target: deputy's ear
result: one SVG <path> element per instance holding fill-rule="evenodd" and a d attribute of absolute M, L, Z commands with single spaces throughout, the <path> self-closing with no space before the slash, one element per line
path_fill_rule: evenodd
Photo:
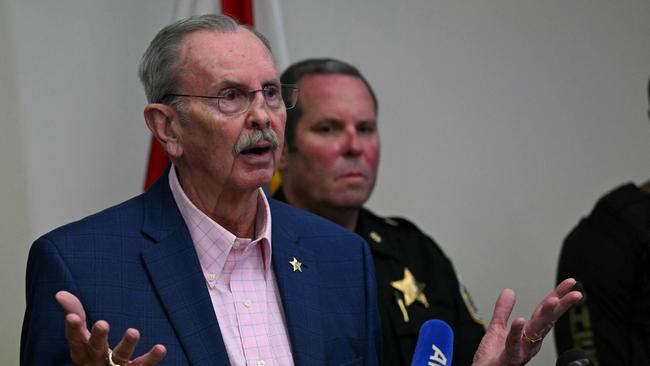
<path fill-rule="evenodd" d="M 170 158 L 179 158 L 182 154 L 182 145 L 179 136 L 180 123 L 178 114 L 174 109 L 169 106 L 164 104 L 153 103 L 147 105 L 144 110 L 144 117 L 148 128 L 167 153 Z"/>

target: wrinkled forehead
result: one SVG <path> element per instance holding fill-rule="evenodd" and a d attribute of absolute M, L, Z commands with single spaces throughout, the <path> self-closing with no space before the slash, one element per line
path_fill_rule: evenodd
<path fill-rule="evenodd" d="M 178 76 L 180 84 L 205 84 L 212 85 L 223 82 L 235 83 L 253 88 L 257 88 L 269 82 L 277 82 L 279 78 L 278 72 L 272 56 L 267 47 L 251 31 L 241 28 L 231 33 L 219 33 L 212 31 L 199 31 L 188 34 L 183 41 L 179 50 L 179 61 Z"/>

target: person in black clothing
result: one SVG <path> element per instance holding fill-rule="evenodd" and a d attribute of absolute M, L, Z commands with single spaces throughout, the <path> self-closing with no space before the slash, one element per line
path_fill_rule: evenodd
<path fill-rule="evenodd" d="M 560 318 L 555 329 L 556 346 L 559 353 L 572 348 L 584 349 L 594 365 L 606 366 L 613 365 L 650 365 L 650 182 L 638 187 L 631 183 L 623 185 L 608 193 L 597 202 L 592 212 L 575 227 L 565 240 L 561 250 L 558 268 L 558 278 L 574 277 L 578 282 L 577 286 L 584 298 Z M 648 95 L 650 100 L 650 82 L 648 83 Z"/>
<path fill-rule="evenodd" d="M 287 110 L 284 150 L 278 166 L 282 176 L 282 187 L 272 186 L 275 197 L 329 219 L 365 238 L 370 246 L 376 271 L 378 300 L 383 332 L 383 364 L 393 366 L 410 364 L 422 323 L 430 319 L 441 319 L 450 324 L 454 332 L 454 352 L 451 360 L 455 366 L 524 365 L 539 352 L 544 336 L 549 333 L 557 319 L 573 304 L 581 298 L 581 293 L 571 290 L 576 281 L 568 278 L 550 292 L 535 309 L 529 321 L 519 317 L 514 319 L 508 330 L 508 320 L 515 303 L 515 293 L 510 289 L 503 290 L 497 300 L 486 331 L 467 292 L 458 280 L 450 261 L 432 239 L 407 220 L 398 218 L 381 218 L 363 207 L 374 187 L 379 159 L 379 138 L 377 128 L 377 101 L 372 88 L 355 67 L 334 59 L 312 59 L 293 64 L 281 76 L 281 83 L 298 84 L 300 96 L 295 108 Z"/>

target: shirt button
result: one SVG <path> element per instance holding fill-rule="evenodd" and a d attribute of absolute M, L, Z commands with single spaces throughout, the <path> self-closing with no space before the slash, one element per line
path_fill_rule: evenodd
<path fill-rule="evenodd" d="M 238 249 L 240 247 L 241 243 L 238 239 L 236 239 L 233 244 L 233 248 L 236 249 Z"/>
<path fill-rule="evenodd" d="M 212 273 L 209 273 L 208 276 L 208 280 L 209 282 L 213 282 L 216 281 L 217 277 L 216 274 Z"/>
<path fill-rule="evenodd" d="M 258 360 L 257 362 L 257 366 L 265 366 L 265 361 L 263 360 Z"/>
<path fill-rule="evenodd" d="M 250 308 L 252 305 L 252 301 L 249 299 L 248 299 L 243 302 L 243 303 L 246 308 Z M 262 360 L 261 362 L 263 362 Z M 258 363 L 259 365 L 259 362 Z"/>

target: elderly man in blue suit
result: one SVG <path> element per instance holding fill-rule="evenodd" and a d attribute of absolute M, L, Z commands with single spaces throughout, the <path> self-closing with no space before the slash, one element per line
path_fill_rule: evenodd
<path fill-rule="evenodd" d="M 282 85 L 269 48 L 263 37 L 224 16 L 210 15 L 186 19 L 167 26 L 158 33 L 143 56 L 140 72 L 149 103 L 143 111 L 147 125 L 171 159 L 171 168 L 144 194 L 42 236 L 31 247 L 27 272 L 27 305 L 21 342 L 21 365 L 379 365 L 380 336 L 373 267 L 369 250 L 363 239 L 323 219 L 267 198 L 261 188 L 270 182 L 282 149 L 286 109 L 295 106 L 298 90 L 294 85 Z M 531 342 L 522 341 L 523 319 L 515 320 L 509 332 L 505 324 L 514 303 L 514 294 L 506 290 L 499 298 L 491 325 L 477 355 L 476 365 L 524 363 L 540 349 L 536 338 L 545 336 L 554 320 L 578 299 L 570 283 L 558 286 L 541 304 L 527 324 Z"/>
<path fill-rule="evenodd" d="M 280 84 L 277 70 L 264 39 L 224 16 L 195 17 L 167 26 L 156 36 L 143 56 L 139 72 L 149 101 L 144 112 L 147 125 L 173 162 L 170 170 L 144 194 L 82 220 L 59 228 L 37 240 L 30 251 L 27 285 L 27 308 L 22 341 L 22 363 L 31 365 L 106 364 L 109 343 L 112 347 L 112 363 L 123 364 L 135 354 L 144 354 L 137 362 L 149 364 L 164 358 L 163 364 L 184 365 L 260 365 L 376 363 L 379 335 L 372 264 L 366 243 L 335 225 L 266 198 L 261 188 L 271 180 L 283 143 L 286 110 L 296 103 L 297 88 Z M 54 295 L 62 289 L 57 298 L 67 314 L 65 318 Z M 96 323 L 88 332 L 86 322 Z"/>

